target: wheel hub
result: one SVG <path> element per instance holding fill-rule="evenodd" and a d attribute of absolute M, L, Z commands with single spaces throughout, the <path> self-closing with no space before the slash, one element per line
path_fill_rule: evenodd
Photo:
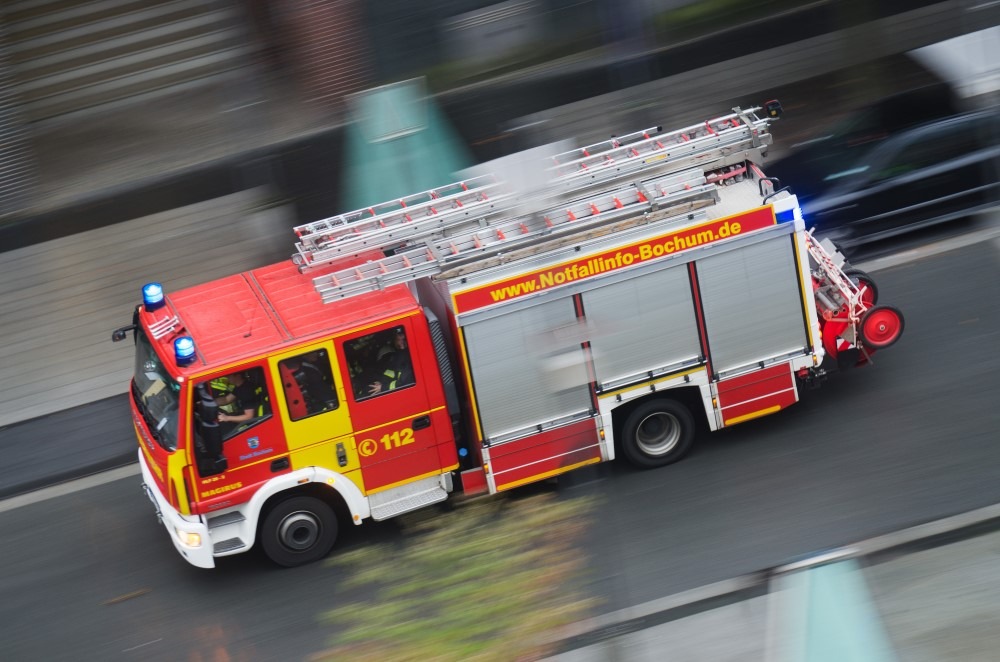
<path fill-rule="evenodd" d="M 278 537 L 281 543 L 290 550 L 301 551 L 308 549 L 318 541 L 322 528 L 320 523 L 314 514 L 303 511 L 288 514 L 281 522 L 278 528 Z"/>
<path fill-rule="evenodd" d="M 651 414 L 641 421 L 636 432 L 636 443 L 644 453 L 655 456 L 669 453 L 680 440 L 681 432 L 681 427 L 677 418 L 669 413 L 660 412 Z"/>

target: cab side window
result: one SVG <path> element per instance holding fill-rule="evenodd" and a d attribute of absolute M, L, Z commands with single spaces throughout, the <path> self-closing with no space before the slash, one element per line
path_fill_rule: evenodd
<path fill-rule="evenodd" d="M 279 362 L 278 366 L 288 414 L 292 422 L 318 414 L 337 409 L 339 404 L 328 354 L 321 349 L 285 359 Z"/>
<path fill-rule="evenodd" d="M 271 415 L 270 400 L 262 367 L 254 367 L 214 378 L 206 383 L 219 408 L 219 426 L 223 439 L 227 439 L 243 431 Z"/>
<path fill-rule="evenodd" d="M 370 334 L 345 342 L 344 346 L 345 356 L 349 367 L 352 389 L 356 400 L 380 396 L 395 390 L 411 386 L 416 383 L 405 327 L 399 326 L 390 329 Z"/>

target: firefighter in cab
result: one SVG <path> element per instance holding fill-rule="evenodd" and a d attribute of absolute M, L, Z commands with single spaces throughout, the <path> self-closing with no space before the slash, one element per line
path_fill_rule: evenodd
<path fill-rule="evenodd" d="M 369 384 L 369 395 L 374 395 L 413 384 L 415 380 L 404 328 L 400 326 L 393 330 L 391 343 L 381 348 L 378 355 L 375 381 Z"/>

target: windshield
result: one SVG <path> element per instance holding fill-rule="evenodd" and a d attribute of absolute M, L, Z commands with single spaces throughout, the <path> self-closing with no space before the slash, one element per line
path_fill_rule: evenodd
<path fill-rule="evenodd" d="M 166 450 L 173 451 L 177 448 L 179 395 L 180 385 L 169 375 L 142 329 L 137 329 L 135 374 L 132 386 L 134 398 L 140 411 L 157 443 Z"/>

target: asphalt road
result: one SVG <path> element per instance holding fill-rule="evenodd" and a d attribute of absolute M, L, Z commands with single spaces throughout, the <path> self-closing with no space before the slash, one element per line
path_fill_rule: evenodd
<path fill-rule="evenodd" d="M 568 475 L 553 488 L 564 498 L 599 494 L 600 502 L 588 534 L 589 588 L 609 611 L 776 564 L 812 552 L 1000 501 L 997 387 L 994 376 L 1000 368 L 1000 244 L 996 239 L 877 272 L 882 301 L 899 306 L 906 314 L 906 333 L 896 346 L 876 356 L 876 366 L 836 376 L 789 411 L 705 436 L 688 459 L 671 467 L 641 473 L 617 462 Z M 330 632 L 318 616 L 345 598 L 336 570 L 323 564 L 278 571 L 253 554 L 226 560 L 214 571 L 195 570 L 178 558 L 133 476 L 53 499 L 0 512 L 0 613 L 4 660 L 301 659 L 325 647 Z M 395 538 L 398 532 L 392 521 L 350 529 L 341 544 L 353 548 Z"/>

